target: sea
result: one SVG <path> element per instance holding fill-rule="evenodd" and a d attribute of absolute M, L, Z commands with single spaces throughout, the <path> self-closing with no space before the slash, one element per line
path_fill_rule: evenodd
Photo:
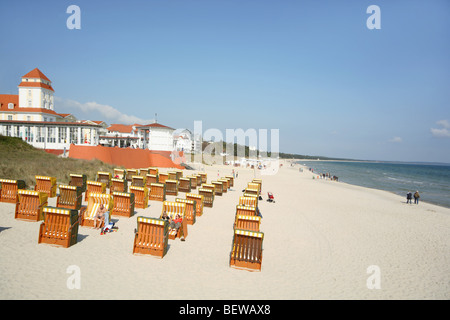
<path fill-rule="evenodd" d="M 316 174 L 328 173 L 332 176 L 338 176 L 338 181 L 365 187 L 385 190 L 405 197 L 405 203 L 407 191 L 414 193 L 419 190 L 420 200 L 426 202 L 450 208 L 450 164 L 420 164 L 381 162 L 330 161 L 311 161 L 301 160 L 296 163 L 304 165 L 313 170 Z"/>

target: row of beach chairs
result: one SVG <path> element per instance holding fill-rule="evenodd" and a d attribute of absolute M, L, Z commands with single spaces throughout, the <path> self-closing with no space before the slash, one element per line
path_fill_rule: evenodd
<path fill-rule="evenodd" d="M 253 179 L 244 190 L 243 196 L 239 197 L 239 202 L 236 208 L 236 213 L 233 227 L 234 233 L 230 257 L 230 267 L 252 271 L 261 271 L 264 233 L 260 231 L 261 219 L 258 207 L 258 201 L 262 186 L 262 180 L 258 179 Z"/>

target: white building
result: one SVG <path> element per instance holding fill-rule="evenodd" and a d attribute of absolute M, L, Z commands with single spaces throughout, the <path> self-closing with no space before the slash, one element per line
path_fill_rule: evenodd
<path fill-rule="evenodd" d="M 99 131 L 102 127 L 101 124 L 93 122 L 79 122 L 73 115 L 67 114 L 59 114 L 54 111 L 54 103 L 52 83 L 40 70 L 36 68 L 23 76 L 21 82 L 18 87 L 18 95 L 4 94 L 0 94 L 0 134 L 6 136 L 19 137 L 26 141 L 35 147 L 61 153 L 65 150 L 69 150 L 71 143 L 80 144 L 97 145 L 99 141 Z"/>
<path fill-rule="evenodd" d="M 139 141 L 139 148 L 160 151 L 168 151 L 172 152 L 174 149 L 174 145 L 173 132 L 176 130 L 156 122 L 151 124 L 141 126 L 137 126 Z"/>
<path fill-rule="evenodd" d="M 193 138 L 193 135 L 191 131 L 187 129 L 180 130 L 182 131 L 176 130 L 174 133 L 174 138 L 175 150 L 178 151 L 183 151 L 186 153 L 201 153 L 201 136 L 197 135 L 196 134 Z"/>
<path fill-rule="evenodd" d="M 113 147 L 116 146 L 121 147 L 126 147 L 139 148 L 139 143 L 140 137 L 138 136 L 138 132 L 137 128 L 140 124 L 127 125 L 121 124 L 111 124 L 111 126 L 107 127 L 105 134 L 100 135 L 100 144 Z"/>

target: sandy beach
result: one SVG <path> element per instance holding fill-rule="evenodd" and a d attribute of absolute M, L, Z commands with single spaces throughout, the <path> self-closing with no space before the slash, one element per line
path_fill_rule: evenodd
<path fill-rule="evenodd" d="M 360 187 L 338 182 L 312 178 L 313 174 L 307 170 L 299 171 L 299 165 L 292 166 L 286 161 L 276 175 L 264 175 L 251 169 L 237 168 L 238 177 L 232 190 L 215 199 L 213 208 L 206 208 L 194 225 L 188 227 L 189 233 L 185 241 L 169 240 L 169 249 L 164 259 L 132 254 L 133 242 L 137 216 L 160 217 L 162 202 L 150 201 L 147 209 L 137 209 L 132 218 L 112 217 L 119 229 L 114 233 L 100 235 L 99 231 L 84 227 L 79 228 L 78 243 L 66 249 L 38 243 L 39 222 L 14 220 L 14 204 L 0 203 L 0 299 L 9 299 L 247 299 L 251 300 L 272 299 L 450 299 L 450 209 L 422 202 L 418 205 L 406 204 L 404 198 L 388 192 Z M 229 268 L 229 262 L 236 206 L 244 188 L 254 177 L 263 179 L 262 192 L 263 200 L 259 205 L 262 216 L 261 230 L 264 234 L 262 272 L 251 272 Z M 205 166 L 209 181 L 231 174 L 232 166 Z M 71 266 L 77 266 L 81 273 L 81 289 L 68 289 L 67 281 L 71 274 L 66 271 Z M 368 279 L 374 275 L 373 266 L 379 271 L 379 289 L 368 286 Z M 266 202 L 268 190 L 274 194 L 276 203 Z M 56 198 L 50 198 L 49 205 L 56 205 Z M 176 196 L 168 196 L 166 200 L 174 200 Z M 184 192 L 177 197 L 184 198 Z"/>

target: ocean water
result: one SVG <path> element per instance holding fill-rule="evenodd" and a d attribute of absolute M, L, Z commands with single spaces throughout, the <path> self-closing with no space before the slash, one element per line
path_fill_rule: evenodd
<path fill-rule="evenodd" d="M 338 177 L 340 181 L 361 186 L 389 191 L 399 195 L 404 196 L 406 203 L 406 193 L 409 191 L 414 192 L 419 191 L 420 197 L 420 201 L 431 203 L 450 208 L 450 165 L 407 164 L 403 163 L 357 162 L 330 161 L 298 161 L 298 163 L 303 164 L 310 168 L 314 169 L 314 173 L 329 173 Z"/>

